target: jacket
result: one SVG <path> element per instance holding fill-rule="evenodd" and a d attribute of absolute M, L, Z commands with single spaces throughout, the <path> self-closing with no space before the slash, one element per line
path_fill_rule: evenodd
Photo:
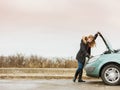
<path fill-rule="evenodd" d="M 81 61 L 81 63 L 84 63 L 85 62 L 85 58 L 88 57 L 89 58 L 91 54 L 91 46 L 90 48 L 87 42 L 86 44 L 82 38 L 80 45 L 80 49 L 77 54 L 76 57 L 76 59 Z M 98 34 L 95 34 L 94 36 L 94 40 L 97 38 Z"/>

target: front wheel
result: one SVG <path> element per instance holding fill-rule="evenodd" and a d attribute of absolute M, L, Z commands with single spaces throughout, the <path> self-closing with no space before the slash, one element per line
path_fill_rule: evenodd
<path fill-rule="evenodd" d="M 105 84 L 112 85 L 116 85 L 120 84 L 120 67 L 116 66 L 118 65 L 111 64 L 106 66 L 105 66 L 102 71 L 101 76 L 101 77 Z"/>

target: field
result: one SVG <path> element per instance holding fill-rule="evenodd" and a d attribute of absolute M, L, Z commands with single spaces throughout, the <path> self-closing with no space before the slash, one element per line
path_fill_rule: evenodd
<path fill-rule="evenodd" d="M 52 59 L 48 58 L 35 56 L 33 55 L 29 56 L 25 56 L 21 54 L 16 54 L 18 55 L 8 56 L 0 56 L 0 68 L 76 68 L 77 66 L 77 61 L 71 58 L 56 58 L 58 57 L 54 58 L 50 58 Z"/>
<path fill-rule="evenodd" d="M 39 78 L 40 79 L 48 79 L 55 78 L 53 79 L 67 78 L 65 79 L 69 78 L 72 78 L 74 75 L 77 65 L 77 61 L 71 58 L 50 58 L 52 59 L 42 57 L 34 56 L 33 55 L 29 56 L 25 56 L 21 54 L 16 54 L 18 55 L 8 56 L 0 56 L 0 78 L 2 79 L 11 78 L 9 79 L 14 78 L 28 78 L 33 79 L 31 78 L 35 79 Z"/>

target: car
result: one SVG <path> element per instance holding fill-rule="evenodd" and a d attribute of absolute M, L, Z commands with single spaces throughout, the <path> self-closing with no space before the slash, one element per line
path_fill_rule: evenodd
<path fill-rule="evenodd" d="M 86 73 L 86 75 L 92 77 L 101 78 L 105 84 L 110 85 L 119 85 L 120 83 L 120 49 L 116 50 L 114 50 L 111 46 L 111 45 L 108 40 L 103 36 L 105 35 L 100 34 L 102 35 L 99 35 L 102 39 L 104 43 L 107 48 L 107 50 L 102 53 L 102 54 L 94 56 L 89 59 L 87 60 L 89 61 L 86 61 L 85 69 Z"/>

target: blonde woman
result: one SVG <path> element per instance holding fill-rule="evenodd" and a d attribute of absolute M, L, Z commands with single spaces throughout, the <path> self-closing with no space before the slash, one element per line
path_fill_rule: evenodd
<path fill-rule="evenodd" d="M 82 38 L 80 45 L 80 49 L 76 56 L 76 58 L 78 62 L 78 67 L 75 73 L 75 75 L 73 79 L 73 82 L 75 82 L 77 78 L 78 77 L 78 82 L 86 82 L 82 80 L 83 69 L 85 62 L 85 58 L 88 57 L 89 58 L 91 54 L 91 48 L 95 46 L 96 42 L 95 44 L 95 40 L 97 37 L 99 33 L 100 35 L 100 32 L 97 32 L 94 36 L 92 35 L 87 36 Z M 79 75 L 79 78 L 78 76 Z"/>

